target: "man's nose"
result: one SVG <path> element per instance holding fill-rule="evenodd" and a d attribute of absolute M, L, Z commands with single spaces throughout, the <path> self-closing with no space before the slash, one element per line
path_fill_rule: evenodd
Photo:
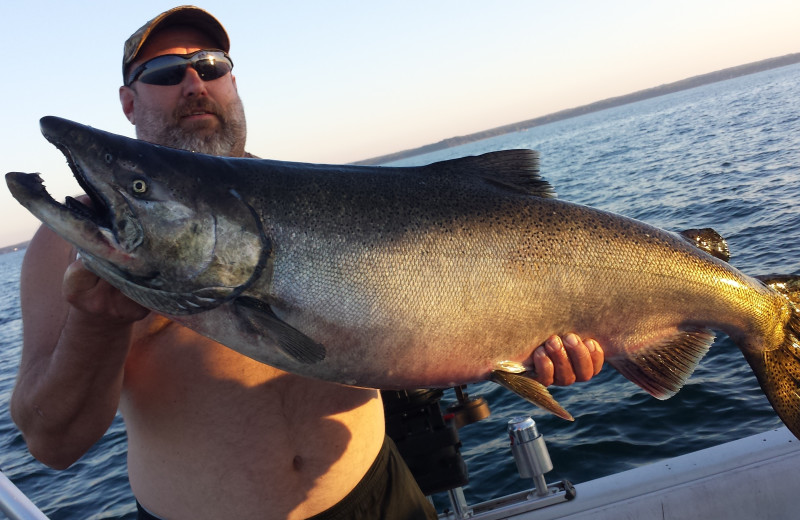
<path fill-rule="evenodd" d="M 181 83 L 183 91 L 183 95 L 186 96 L 205 95 L 207 93 L 206 82 L 202 79 L 194 68 L 190 66 L 186 71 L 183 79 Z"/>

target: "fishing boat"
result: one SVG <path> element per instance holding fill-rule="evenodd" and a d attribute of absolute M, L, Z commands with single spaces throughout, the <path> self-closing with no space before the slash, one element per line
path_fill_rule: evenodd
<path fill-rule="evenodd" d="M 492 520 L 497 519 L 534 520 L 567 519 L 571 520 L 666 519 L 715 519 L 738 520 L 796 518 L 798 505 L 797 490 L 800 483 L 800 442 L 784 427 L 572 486 L 562 482 L 548 485 L 543 491 L 537 488 L 471 506 L 459 501 L 456 492 L 452 509 L 440 515 L 442 519 L 468 519 Z"/>
<path fill-rule="evenodd" d="M 466 502 L 462 488 L 468 481 L 466 468 L 458 453 L 460 427 L 489 417 L 488 407 L 482 397 L 471 397 L 456 387 L 458 403 L 441 412 L 438 401 L 442 391 L 383 392 L 387 421 L 387 432 L 392 436 L 425 494 L 446 492 L 451 506 L 438 515 L 442 520 L 546 520 L 551 519 L 592 520 L 633 519 L 640 520 L 715 519 L 738 520 L 796 518 L 798 505 L 795 494 L 800 487 L 800 443 L 786 427 L 780 428 L 574 485 L 566 481 L 546 483 L 546 474 L 553 469 L 544 436 L 530 417 L 524 416 L 511 419 L 508 424 L 509 447 L 508 456 L 513 456 L 521 478 L 530 479 L 531 489 L 472 505 Z M 438 473 L 430 468 L 447 468 Z"/>
<path fill-rule="evenodd" d="M 797 513 L 798 468 L 800 464 L 800 442 L 783 426 L 777 429 L 572 486 L 567 482 L 545 483 L 537 469 L 543 469 L 534 458 L 532 464 L 523 454 L 516 457 L 520 471 L 531 478 L 532 489 L 473 505 L 466 504 L 459 488 L 449 490 L 452 506 L 438 516 L 443 520 L 497 520 L 501 519 L 524 520 L 566 519 L 570 520 L 669 519 L 723 518 L 727 520 L 778 519 L 795 518 Z M 39 520 L 48 518 L 0 472 L 0 510 L 11 520 Z M 517 439 L 543 445 L 543 435 L 537 432 L 528 441 L 524 429 L 533 422 L 528 418 L 516 419 L 512 427 L 523 433 Z"/>

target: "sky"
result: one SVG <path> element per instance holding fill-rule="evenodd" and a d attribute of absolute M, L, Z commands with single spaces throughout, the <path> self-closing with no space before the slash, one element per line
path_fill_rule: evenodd
<path fill-rule="evenodd" d="M 344 164 L 524 120 L 712 71 L 800 51 L 800 3 L 796 0 L 553 1 L 549 0 L 406 0 L 402 2 L 297 0 L 207 1 L 196 4 L 215 15 L 230 33 L 234 72 L 248 119 L 248 151 L 266 159 Z M 2 1 L 0 17 L 4 22 L 0 45 L 10 60 L 0 86 L 0 98 L 5 102 L 0 129 L 0 171 L 42 172 L 47 188 L 58 199 L 80 192 L 61 154 L 39 134 L 38 119 L 53 114 L 132 138 L 135 131 L 122 114 L 118 96 L 123 41 L 148 20 L 178 3 L 153 0 L 110 4 L 107 0 Z M 30 239 L 39 223 L 12 198 L 4 184 L 0 189 L 0 247 Z"/>

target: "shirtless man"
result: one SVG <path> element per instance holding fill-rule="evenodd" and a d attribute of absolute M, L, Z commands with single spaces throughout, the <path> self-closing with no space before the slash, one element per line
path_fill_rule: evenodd
<path fill-rule="evenodd" d="M 378 391 L 347 387 L 296 376 L 252 360 L 139 306 L 84 268 L 73 247 L 42 226 L 31 241 L 22 268 L 21 283 L 24 347 L 10 410 L 34 457 L 54 468 L 67 468 L 103 436 L 119 408 L 124 418 L 128 437 L 128 468 L 131 487 L 140 505 L 140 518 L 200 519 L 241 518 L 325 518 L 341 513 L 343 518 L 433 518 L 433 511 L 385 435 L 382 403 Z M 189 55 L 203 49 L 229 50 L 229 38 L 217 20 L 203 10 L 183 7 L 167 11 L 146 24 L 126 42 L 120 98 L 123 110 L 142 140 L 213 154 L 245 156 L 245 119 L 234 76 L 223 65 L 171 58 L 149 61 L 168 54 Z M 569 335 L 563 341 L 553 336 L 534 356 L 539 379 L 546 385 L 588 380 L 600 370 L 604 356 L 598 344 Z M 183 63 L 184 69 L 166 67 Z"/>

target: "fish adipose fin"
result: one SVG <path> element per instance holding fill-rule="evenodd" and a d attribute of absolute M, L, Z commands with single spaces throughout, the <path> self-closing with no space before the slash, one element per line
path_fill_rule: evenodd
<path fill-rule="evenodd" d="M 502 386 L 535 405 L 553 414 L 566 420 L 573 421 L 574 419 L 571 414 L 564 409 L 552 396 L 549 392 L 546 387 L 531 377 L 530 372 L 526 373 L 512 373 L 500 370 L 495 370 L 491 372 L 490 380 Z"/>
<path fill-rule="evenodd" d="M 711 228 L 704 228 L 700 229 L 691 229 L 683 231 L 679 233 L 682 237 L 703 251 L 710 254 L 715 257 L 726 262 L 730 262 L 730 251 L 726 240 L 717 232 Z"/>
<path fill-rule="evenodd" d="M 662 400 L 669 398 L 679 391 L 691 375 L 697 365 L 709 349 L 714 340 L 713 332 L 705 329 L 680 331 L 675 335 L 667 338 L 658 343 L 632 353 L 623 354 L 606 360 L 625 377 L 645 390 L 655 397 Z"/>
<path fill-rule="evenodd" d="M 743 350 L 743 354 L 753 370 L 760 385 L 773 408 L 783 422 L 796 437 L 800 438 L 800 310 L 800 277 L 775 276 L 757 277 L 767 285 L 786 297 L 791 304 L 791 314 L 783 329 L 784 336 L 782 344 L 774 350 L 754 352 Z"/>
<path fill-rule="evenodd" d="M 324 360 L 326 356 L 326 350 L 324 346 L 315 342 L 310 338 L 276 316 L 268 304 L 260 300 L 249 297 L 239 297 L 234 302 L 236 313 L 257 334 L 269 338 L 288 356 L 295 361 L 305 364 L 313 364 Z"/>
<path fill-rule="evenodd" d="M 491 152 L 477 156 L 466 157 L 430 164 L 424 168 L 440 171 L 452 172 L 461 175 L 465 174 L 478 175 L 492 185 L 520 193 L 546 198 L 556 198 L 556 193 L 552 186 L 545 180 L 540 177 L 539 166 L 539 155 L 537 151 L 526 149 Z"/>

